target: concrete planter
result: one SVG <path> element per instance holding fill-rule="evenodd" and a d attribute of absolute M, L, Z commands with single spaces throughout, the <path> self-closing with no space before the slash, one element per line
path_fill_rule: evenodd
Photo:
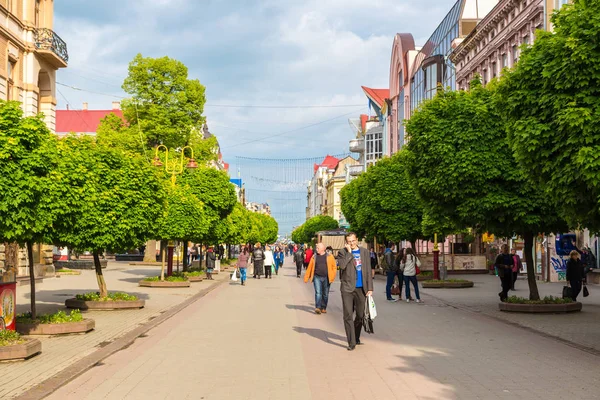
<path fill-rule="evenodd" d="M 417 279 L 419 282 L 433 279 L 433 275 L 431 275 L 427 276 L 417 275 Z"/>
<path fill-rule="evenodd" d="M 65 300 L 65 306 L 70 309 L 91 310 L 111 310 L 134 309 L 139 309 L 145 306 L 145 300 L 125 301 L 89 301 L 79 300 L 75 298 Z"/>
<path fill-rule="evenodd" d="M 54 267 L 57 269 L 79 269 L 94 270 L 95 268 L 94 262 L 92 258 L 92 260 L 80 259 L 81 260 L 59 261 L 54 261 Z M 106 268 L 108 261 L 104 259 L 100 260 L 101 268 Z"/>
<path fill-rule="evenodd" d="M 188 276 L 189 282 L 202 282 L 204 280 L 204 276 Z"/>
<path fill-rule="evenodd" d="M 62 276 L 77 275 L 81 275 L 81 271 L 75 270 L 72 270 L 68 271 L 59 271 L 55 272 L 55 275 L 58 276 Z"/>
<path fill-rule="evenodd" d="M 164 281 L 148 281 L 143 280 L 139 281 L 139 286 L 143 287 L 166 288 L 173 288 L 190 287 L 190 281 L 178 281 L 174 282 Z"/>
<path fill-rule="evenodd" d="M 448 282 L 443 281 L 439 282 L 423 282 L 422 285 L 423 288 L 449 288 L 454 289 L 467 288 L 471 288 L 475 285 L 472 281 L 462 282 Z"/>
<path fill-rule="evenodd" d="M 15 345 L 9 346 L 0 346 L 0 361 L 15 360 L 24 360 L 29 358 L 41 352 L 41 342 L 37 339 L 29 339 L 23 343 Z"/>
<path fill-rule="evenodd" d="M 95 329 L 95 321 L 91 319 L 84 319 L 83 321 L 77 322 L 72 322 L 57 324 L 22 323 L 17 323 L 16 329 L 20 333 L 26 335 L 57 335 L 75 333 L 85 333 Z"/>
<path fill-rule="evenodd" d="M 578 302 L 563 304 L 517 304 L 500 302 L 499 305 L 499 310 L 506 312 L 533 313 L 568 313 L 581 311 L 582 307 L 582 303 Z"/>

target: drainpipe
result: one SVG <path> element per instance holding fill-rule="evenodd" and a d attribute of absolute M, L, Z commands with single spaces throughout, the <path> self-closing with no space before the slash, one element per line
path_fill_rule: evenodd
<path fill-rule="evenodd" d="M 544 22 L 543 23 L 544 31 L 547 31 L 548 29 L 547 23 L 548 15 L 548 8 L 547 6 L 548 0 L 544 0 L 543 3 L 543 18 Z"/>

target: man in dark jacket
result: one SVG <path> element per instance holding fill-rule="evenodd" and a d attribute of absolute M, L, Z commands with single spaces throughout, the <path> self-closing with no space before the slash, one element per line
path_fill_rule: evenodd
<path fill-rule="evenodd" d="M 344 323 L 348 344 L 347 350 L 354 350 L 356 345 L 361 345 L 360 336 L 363 324 L 364 312 L 366 296 L 371 295 L 373 290 L 373 280 L 371 270 L 370 255 L 367 249 L 358 247 L 358 240 L 355 233 L 348 233 L 346 236 L 346 247 L 340 250 L 337 257 L 338 263 L 340 269 L 341 291 L 343 307 L 343 315 Z M 357 315 L 353 321 L 354 312 Z"/>
<path fill-rule="evenodd" d="M 265 258 L 265 254 L 261 246 L 261 243 L 256 243 L 255 247 L 252 253 L 252 261 L 254 265 L 254 272 L 253 277 L 259 279 L 263 272 L 263 267 Z"/>
<path fill-rule="evenodd" d="M 387 280 L 386 285 L 386 296 L 387 300 L 391 302 L 395 302 L 401 299 L 402 287 L 404 278 L 401 270 L 400 269 L 400 264 L 396 260 L 392 251 L 393 244 L 390 242 L 384 252 L 383 262 L 383 266 L 386 273 Z M 392 287 L 397 277 L 398 278 L 399 290 L 400 295 L 398 299 L 394 299 L 392 296 Z"/>
<path fill-rule="evenodd" d="M 504 303 L 508 297 L 508 293 L 512 286 L 512 279 L 513 259 L 509 251 L 509 246 L 505 243 L 501 248 L 502 252 L 496 258 L 495 262 L 495 266 L 497 269 L 499 277 L 501 281 L 502 290 L 499 294 L 500 300 Z"/>
<path fill-rule="evenodd" d="M 296 265 L 297 277 L 299 278 L 301 275 L 302 268 L 304 260 L 304 254 L 302 250 L 298 249 L 299 250 L 294 253 L 294 261 Z"/>

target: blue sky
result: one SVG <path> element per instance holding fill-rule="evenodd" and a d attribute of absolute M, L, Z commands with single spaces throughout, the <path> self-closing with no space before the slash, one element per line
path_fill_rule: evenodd
<path fill-rule="evenodd" d="M 423 44 L 453 5 L 455 0 L 110 0 L 96 2 L 85 0 L 63 0 L 55 2 L 55 31 L 67 42 L 70 59 L 68 68 L 58 72 L 57 81 L 91 91 L 119 96 L 125 95 L 120 88 L 130 60 L 138 53 L 154 57 L 166 55 L 184 62 L 189 68 L 190 77 L 199 79 L 207 88 L 207 102 L 205 111 L 210 129 L 219 139 L 225 160 L 235 165 L 235 157 L 284 158 L 316 157 L 347 152 L 348 140 L 354 136 L 346 120 L 366 111 L 367 101 L 360 86 L 388 87 L 392 39 L 397 32 L 413 33 L 417 45 Z M 115 98 L 74 90 L 58 85 L 59 108 L 64 109 L 68 100 L 72 108 L 80 108 L 86 100 L 93 109 L 108 109 Z M 224 108 L 211 105 L 273 105 L 278 106 L 323 105 L 354 105 L 340 108 L 280 109 Z M 243 145 L 239 143 L 273 135 L 279 136 Z M 308 129 L 297 129 L 326 120 L 331 120 Z"/>

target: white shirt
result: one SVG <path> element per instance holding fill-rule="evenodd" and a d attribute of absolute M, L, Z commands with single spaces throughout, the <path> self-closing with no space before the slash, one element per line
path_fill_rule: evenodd
<path fill-rule="evenodd" d="M 266 250 L 265 252 L 264 250 L 265 256 L 265 258 L 264 265 L 268 266 L 273 265 L 275 264 L 274 260 L 274 256 L 272 251 L 270 250 Z"/>
<path fill-rule="evenodd" d="M 416 274 L 416 266 L 421 266 L 421 264 L 420 260 L 416 257 L 412 255 L 407 255 L 406 259 L 406 263 L 401 263 L 400 266 L 403 271 L 404 276 L 415 276 Z"/>

